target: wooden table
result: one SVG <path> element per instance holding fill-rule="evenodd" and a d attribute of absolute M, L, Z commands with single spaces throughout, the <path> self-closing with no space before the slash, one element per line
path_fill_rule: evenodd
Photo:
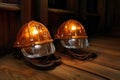
<path fill-rule="evenodd" d="M 87 49 L 89 50 L 97 53 L 97 55 L 99 56 L 92 60 L 82 61 L 69 57 L 60 54 L 62 59 L 62 64 L 54 69 L 53 70 L 43 71 L 37 70 L 30 67 L 26 65 L 25 65 L 23 61 L 19 59 L 16 59 L 13 55 L 9 54 L 5 56 L 0 58 L 0 80 L 120 80 L 120 42 L 119 44 L 120 38 L 98 37 L 100 38 L 95 38 L 92 40 L 90 40 L 91 44 L 90 44 L 91 46 Z M 114 40 L 114 44 L 113 42 Z"/>

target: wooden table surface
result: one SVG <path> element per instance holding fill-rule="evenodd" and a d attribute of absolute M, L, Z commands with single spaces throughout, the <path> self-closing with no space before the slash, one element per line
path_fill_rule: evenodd
<path fill-rule="evenodd" d="M 97 53 L 98 56 L 94 59 L 93 60 L 81 61 L 67 56 L 61 55 L 62 60 L 62 64 L 56 67 L 55 69 L 46 71 L 42 71 L 34 69 L 24 64 L 25 63 L 21 60 L 14 58 L 13 55 L 9 54 L 5 56 L 0 58 L 0 80 L 120 80 L 120 42 L 119 44 L 120 38 L 100 37 L 99 38 L 95 38 L 92 40 L 90 40 L 90 47 L 87 49 L 96 53 Z"/>

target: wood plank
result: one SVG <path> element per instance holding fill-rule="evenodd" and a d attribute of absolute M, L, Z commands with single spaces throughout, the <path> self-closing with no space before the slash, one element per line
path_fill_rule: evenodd
<path fill-rule="evenodd" d="M 10 55 L 8 55 L 0 59 L 0 75 L 4 75 L 0 78 L 0 80 L 8 80 L 6 79 L 13 80 L 19 80 L 17 79 L 22 80 L 48 80 L 46 79 L 53 80 L 94 80 L 98 79 L 105 80 L 105 79 L 99 76 L 89 73 L 85 71 L 74 68 L 64 65 L 63 64 L 59 66 L 52 70 L 45 71 L 41 71 L 33 69 L 28 66 L 24 64 L 22 60 L 19 60 L 14 58 Z"/>
<path fill-rule="evenodd" d="M 120 51 L 120 44 L 115 43 L 117 44 L 116 45 L 114 44 L 115 45 L 111 44 L 99 43 L 91 43 L 90 46 L 99 47 L 100 47 L 113 50 Z M 114 46 L 114 47 L 113 48 L 113 46 Z"/>
<path fill-rule="evenodd" d="M 3 29 L 2 31 L 3 33 L 3 40 L 4 46 L 3 44 L 4 47 L 9 46 L 9 26 L 8 17 L 8 13 L 9 12 L 5 11 L 3 17 L 3 27 L 2 25 Z"/>
<path fill-rule="evenodd" d="M 120 38 L 118 37 L 113 38 L 111 37 L 99 37 L 91 39 L 90 38 L 89 44 L 90 42 L 90 46 L 95 46 L 104 48 L 109 49 L 116 50 L 120 51 L 120 42 L 119 44 Z"/>
<path fill-rule="evenodd" d="M 16 33 L 18 29 L 18 21 L 19 23 L 18 18 L 19 17 L 17 13 L 18 12 L 5 11 L 1 11 L 0 14 L 1 14 L 0 19 L 0 24 L 1 22 L 0 27 L 0 38 L 1 36 L 0 41 L 0 46 L 3 47 L 9 48 L 13 46 L 13 43 L 15 39 Z"/>
<path fill-rule="evenodd" d="M 91 46 L 85 50 L 97 52 L 98 56 L 98 57 L 92 60 L 88 60 L 84 61 L 77 60 L 73 58 L 69 58 L 71 57 L 62 53 L 60 53 L 60 55 L 62 58 L 62 63 L 64 63 L 53 70 L 47 71 L 41 71 L 33 69 L 25 65 L 22 61 L 23 60 L 18 60 L 14 58 L 11 56 L 7 56 L 0 58 L 0 72 L 4 77 L 0 78 L 2 80 L 2 79 L 5 80 L 4 78 L 6 76 L 7 76 L 6 80 L 9 78 L 12 80 L 12 79 L 19 80 L 38 80 L 44 80 L 48 79 L 53 80 L 119 80 L 120 76 L 120 58 L 119 51 L 113 49 L 113 50 L 106 48 L 94 46 Z M 15 66 L 17 65 L 19 65 L 20 66 Z M 11 67 L 13 67 L 14 65 L 14 68 Z M 109 42 L 108 44 L 110 44 Z M 2 73 L 3 71 L 3 75 Z"/>
<path fill-rule="evenodd" d="M 91 51 L 97 53 L 109 54 L 110 55 L 120 56 L 120 51 L 116 50 L 114 50 L 103 48 L 95 46 L 91 46 L 87 48 L 86 49 L 86 50 Z"/>
<path fill-rule="evenodd" d="M 105 78 L 108 79 L 118 80 L 120 77 L 120 71 L 118 70 L 117 70 L 107 67 L 97 64 L 90 62 L 86 62 L 88 61 L 84 62 L 77 60 L 71 60 L 67 58 L 63 57 L 62 58 L 62 62 L 66 65 L 71 66 L 75 68 L 81 69 L 89 72 L 100 76 Z"/>
<path fill-rule="evenodd" d="M 10 47 L 13 47 L 14 43 L 16 39 L 17 33 L 19 29 L 21 26 L 20 27 L 21 22 L 20 17 L 20 13 L 16 12 L 10 12 L 8 13 L 9 15 L 9 36 L 10 36 L 9 40 L 10 44 L 9 42 Z"/>
<path fill-rule="evenodd" d="M 89 37 L 90 42 L 101 42 L 107 41 L 108 44 L 109 43 L 115 43 L 120 40 L 120 37 L 109 36 L 99 35 L 100 36 L 96 35 L 98 36 L 95 36 L 91 37 L 93 36 Z M 106 42 L 105 42 L 105 43 L 106 43 Z"/>
<path fill-rule="evenodd" d="M 102 78 L 93 74 L 91 74 L 87 72 L 80 70 L 79 70 L 75 68 L 70 67 L 65 65 L 61 65 L 60 67 L 56 67 L 58 68 L 49 72 L 52 74 L 58 76 L 61 78 L 62 78 L 62 80 L 65 80 L 63 79 L 67 80 L 95 80 L 100 79 L 104 80 L 104 78 Z"/>
<path fill-rule="evenodd" d="M 3 18 L 4 12 L 0 11 L 0 16 L 1 14 L 0 19 L 0 47 L 4 46 L 3 45 Z"/>
<path fill-rule="evenodd" d="M 0 2 L 0 9 L 4 10 L 13 11 L 19 11 L 20 9 L 20 7 L 16 4 L 12 4 Z"/>
<path fill-rule="evenodd" d="M 19 80 L 17 79 L 22 80 L 48 80 L 46 79 L 53 80 L 62 80 L 57 77 L 53 75 L 51 75 L 45 71 L 41 71 L 34 69 L 33 69 L 30 67 L 24 64 L 23 60 L 19 60 L 14 58 L 10 55 L 8 56 L 7 56 L 3 58 L 0 59 L 0 69 L 1 75 L 5 75 L 0 77 L 3 78 L 3 80 L 5 80 L 5 79 L 8 80 Z"/>
<path fill-rule="evenodd" d="M 91 61 L 93 62 L 104 66 L 108 66 L 112 68 L 120 70 L 120 64 L 119 66 L 120 62 L 120 57 L 119 59 L 120 55 L 119 57 L 119 51 L 106 49 L 104 48 L 99 47 L 98 49 L 98 47 L 90 46 L 90 47 L 83 50 L 87 51 L 92 52 L 96 54 L 97 56 L 98 57 Z M 116 54 L 116 52 L 117 52 L 117 53 Z M 104 62 L 103 63 L 103 61 L 104 61 Z M 114 64 L 113 65 L 113 63 L 114 63 Z"/>
<path fill-rule="evenodd" d="M 120 62 L 120 57 L 118 56 L 111 55 L 105 54 L 101 54 L 103 53 L 99 54 L 97 58 L 91 62 L 93 62 L 101 65 L 115 69 L 120 70 L 120 64 L 119 66 Z"/>
<path fill-rule="evenodd" d="M 22 25 L 32 20 L 32 3 L 31 5 L 32 1 L 30 0 L 21 0 L 21 17 Z"/>
<path fill-rule="evenodd" d="M 12 3 L 18 3 L 18 0 L 4 0 L 1 2 Z"/>

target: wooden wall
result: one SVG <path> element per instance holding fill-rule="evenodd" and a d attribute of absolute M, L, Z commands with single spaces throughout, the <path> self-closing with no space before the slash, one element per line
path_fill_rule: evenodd
<path fill-rule="evenodd" d="M 21 0 L 1 0 L 1 2 L 8 3 L 16 3 L 20 1 Z"/>
<path fill-rule="evenodd" d="M 120 5 L 120 0 L 111 0 L 107 1 L 107 26 L 111 27 L 115 26 L 120 27 L 120 7 L 119 3 Z"/>
<path fill-rule="evenodd" d="M 15 40 L 16 34 L 18 30 L 18 29 L 20 26 L 19 27 L 20 21 L 20 10 L 18 6 L 18 5 L 12 3 L 17 3 L 17 0 L 12 0 L 14 1 L 8 0 L 3 0 L 0 4 L 0 48 L 7 47 L 5 48 L 9 48 L 12 47 Z M 10 3 L 12 4 L 7 4 Z M 2 3 L 3 2 L 5 3 Z"/>
<path fill-rule="evenodd" d="M 0 47 L 9 47 L 7 46 L 11 47 L 13 45 L 13 41 L 15 41 L 15 37 L 19 27 L 19 22 L 18 24 L 19 20 L 18 22 L 19 16 L 18 17 L 19 13 L 17 12 L 8 11 L 4 10 L 0 10 L 0 16 L 1 14 L 0 19 Z"/>
<path fill-rule="evenodd" d="M 23 24 L 31 20 L 32 19 L 31 15 L 32 17 L 31 8 L 31 0 L 27 1 L 29 0 L 19 0 L 21 1 L 17 0 L 1 0 L 0 3 L 0 49 L 9 48 L 7 49 L 12 48 L 13 48 L 14 42 L 15 42 L 18 31 Z"/>

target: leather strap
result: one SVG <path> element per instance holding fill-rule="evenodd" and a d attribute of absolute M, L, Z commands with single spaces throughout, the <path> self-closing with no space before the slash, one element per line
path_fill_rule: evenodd
<path fill-rule="evenodd" d="M 24 59 L 26 64 L 30 66 L 31 67 L 41 70 L 46 70 L 53 69 L 57 66 L 60 65 L 61 61 L 61 58 L 56 56 L 53 54 L 52 55 L 46 56 L 39 58 L 29 58 L 25 57 Z"/>
<path fill-rule="evenodd" d="M 96 53 L 84 51 L 79 49 L 66 49 L 69 55 L 70 55 L 77 59 L 81 60 L 85 60 L 92 59 L 98 56 L 95 54 Z"/>

